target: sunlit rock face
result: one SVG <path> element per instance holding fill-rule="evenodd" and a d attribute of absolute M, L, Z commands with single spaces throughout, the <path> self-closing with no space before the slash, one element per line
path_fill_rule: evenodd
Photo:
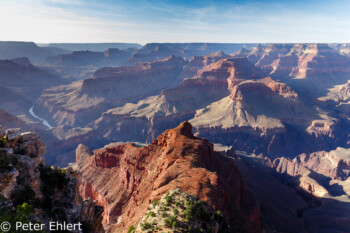
<path fill-rule="evenodd" d="M 104 224 L 114 224 L 105 226 L 111 231 L 119 231 L 137 223 L 150 204 L 171 189 L 178 188 L 203 200 L 215 209 L 223 210 L 225 218 L 239 232 L 259 232 L 261 225 L 258 206 L 245 189 L 244 179 L 236 168 L 232 159 L 228 159 L 213 151 L 213 145 L 206 140 L 193 136 L 191 124 L 183 121 L 177 128 L 167 130 L 162 134 L 150 145 L 140 148 L 133 144 L 124 144 L 116 146 L 112 146 L 93 152 L 81 144 L 77 150 L 77 161 L 75 167 L 81 176 L 80 194 L 85 198 L 90 197 L 97 200 L 104 208 Z"/>

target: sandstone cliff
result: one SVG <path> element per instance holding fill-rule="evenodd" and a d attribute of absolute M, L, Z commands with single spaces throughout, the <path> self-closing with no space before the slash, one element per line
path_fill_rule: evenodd
<path fill-rule="evenodd" d="M 125 231 L 132 225 L 136 224 L 149 205 L 168 191 L 175 188 L 179 188 L 183 191 L 196 196 L 216 210 L 222 210 L 225 219 L 233 232 L 260 232 L 261 226 L 259 215 L 259 208 L 250 193 L 246 191 L 244 179 L 236 168 L 233 160 L 214 152 L 213 147 L 207 140 L 199 138 L 193 136 L 191 126 L 187 121 L 174 129 L 167 130 L 148 146 L 140 148 L 133 144 L 124 144 L 116 146 L 112 146 L 93 152 L 81 144 L 77 150 L 77 156 L 75 168 L 80 174 L 82 180 L 79 193 L 85 198 L 93 198 L 104 207 L 104 223 L 109 232 L 120 231 Z"/>

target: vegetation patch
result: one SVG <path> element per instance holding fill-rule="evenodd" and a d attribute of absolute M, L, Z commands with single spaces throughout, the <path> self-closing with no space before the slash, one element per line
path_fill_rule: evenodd
<path fill-rule="evenodd" d="M 61 217 L 63 213 L 63 209 L 57 208 L 53 211 L 52 195 L 53 195 L 58 191 L 63 193 L 69 183 L 69 179 L 66 174 L 66 171 L 62 169 L 57 169 L 55 170 L 50 167 L 46 166 L 40 166 L 39 169 L 40 173 L 40 177 L 42 181 L 41 190 L 43 194 L 43 198 L 41 200 L 41 208 L 45 209 L 47 213 L 49 213 L 50 217 L 61 219 Z"/>
<path fill-rule="evenodd" d="M 8 172 L 12 170 L 19 164 L 18 159 L 12 155 L 8 155 L 5 153 L 0 153 L 0 173 Z"/>
<path fill-rule="evenodd" d="M 6 142 L 5 139 L 0 139 L 0 148 L 4 148 L 6 146 Z"/>
<path fill-rule="evenodd" d="M 178 189 L 174 189 L 163 195 L 163 197 L 159 200 L 155 200 L 150 206 L 144 216 L 134 230 L 136 232 L 159 232 L 186 233 L 215 232 L 217 231 L 221 233 L 229 232 L 228 226 L 225 222 L 221 211 L 213 211 L 211 207 L 206 203 L 200 200 L 196 197 L 188 194 Z"/>
<path fill-rule="evenodd" d="M 23 224 L 28 224 L 29 222 L 29 217 L 32 213 L 33 209 L 33 206 L 25 202 L 19 205 L 18 205 L 15 211 L 7 208 L 5 209 L 1 209 L 0 207 L 0 222 L 9 222 L 11 226 L 15 226 L 16 222 L 20 222 Z M 11 233 L 17 233 L 17 231 L 13 228 L 6 232 Z M 42 231 L 30 231 L 33 232 L 44 232 Z"/>

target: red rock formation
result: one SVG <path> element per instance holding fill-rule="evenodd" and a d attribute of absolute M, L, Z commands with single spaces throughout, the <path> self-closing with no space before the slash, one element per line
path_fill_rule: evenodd
<path fill-rule="evenodd" d="M 261 224 L 259 214 L 259 209 L 252 197 L 245 189 L 244 179 L 240 174 L 235 165 L 234 160 L 228 159 L 213 151 L 213 146 L 205 139 L 198 138 L 193 136 L 191 126 L 187 121 L 176 128 L 167 130 L 148 146 L 140 148 L 132 144 L 125 144 L 111 147 L 93 152 L 81 145 L 77 150 L 77 157 L 76 168 L 81 176 L 80 194 L 85 198 L 90 197 L 97 200 L 105 208 L 104 219 L 107 228 L 112 232 L 124 232 L 130 225 L 135 224 L 152 201 L 159 198 L 168 191 L 175 188 L 179 188 L 188 193 L 192 194 L 209 203 L 213 208 L 223 210 L 233 232 L 260 232 Z"/>

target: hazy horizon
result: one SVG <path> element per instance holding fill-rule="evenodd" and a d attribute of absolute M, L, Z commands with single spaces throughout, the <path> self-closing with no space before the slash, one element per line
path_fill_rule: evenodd
<path fill-rule="evenodd" d="M 124 44 L 138 44 L 143 46 L 147 44 L 191 44 L 189 43 L 196 44 L 255 44 L 262 44 L 260 45 L 269 44 L 350 44 L 350 40 L 349 42 L 316 42 L 312 41 L 308 42 L 216 42 L 194 41 L 179 41 L 181 42 L 171 41 L 160 42 L 152 41 L 143 43 L 133 42 L 135 41 L 123 42 L 118 41 L 102 42 L 54 42 L 40 42 L 32 41 L 10 40 L 0 40 L 0 44 L 2 42 L 22 42 L 29 43 L 33 42 L 34 43 L 40 47 L 47 46 L 51 44 L 119 44 L 117 43 Z"/>

